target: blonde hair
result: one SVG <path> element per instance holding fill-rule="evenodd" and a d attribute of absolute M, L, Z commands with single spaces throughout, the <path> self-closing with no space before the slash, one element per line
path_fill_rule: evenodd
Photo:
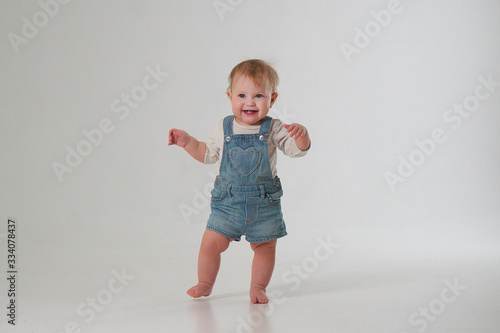
<path fill-rule="evenodd" d="M 265 61 L 258 59 L 251 59 L 242 62 L 233 68 L 228 78 L 229 86 L 227 91 L 231 91 L 233 82 L 240 76 L 247 76 L 253 80 L 257 85 L 265 86 L 267 89 L 271 89 L 273 94 L 277 92 L 277 86 L 279 82 L 279 78 L 277 73 L 271 65 Z"/>

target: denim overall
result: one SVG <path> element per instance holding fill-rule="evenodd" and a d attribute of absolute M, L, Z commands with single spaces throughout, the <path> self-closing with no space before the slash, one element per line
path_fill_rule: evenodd
<path fill-rule="evenodd" d="M 268 142 L 272 119 L 266 115 L 262 120 L 259 134 L 233 134 L 233 122 L 234 116 L 228 116 L 223 120 L 224 138 L 224 144 L 220 167 L 220 173 L 215 180 L 211 201 L 211 212 L 206 228 L 238 242 L 244 234 L 247 241 L 253 243 L 273 240 L 287 235 L 286 228 L 282 215 L 280 199 L 283 193 L 280 180 L 277 176 L 273 179 L 269 158 Z"/>

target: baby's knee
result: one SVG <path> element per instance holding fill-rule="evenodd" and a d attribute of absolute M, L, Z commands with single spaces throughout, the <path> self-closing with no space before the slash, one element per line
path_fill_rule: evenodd
<path fill-rule="evenodd" d="M 266 252 L 274 252 L 275 250 L 277 241 L 275 240 L 271 240 L 273 241 L 269 241 L 257 243 L 251 243 L 251 247 L 253 251 Z"/>
<path fill-rule="evenodd" d="M 229 247 L 230 239 L 210 230 L 207 230 L 203 238 L 201 248 L 202 246 L 202 250 L 212 252 L 217 252 L 221 253 L 225 251 Z"/>

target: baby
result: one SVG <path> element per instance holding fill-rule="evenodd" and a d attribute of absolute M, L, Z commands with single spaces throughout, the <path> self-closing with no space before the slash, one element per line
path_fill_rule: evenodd
<path fill-rule="evenodd" d="M 278 97 L 277 90 L 278 76 L 275 70 L 267 63 L 261 60 L 247 60 L 237 65 L 230 73 L 227 94 L 232 105 L 233 114 L 222 119 L 215 128 L 210 139 L 205 142 L 199 141 L 184 131 L 172 128 L 169 133 L 169 145 L 177 145 L 184 148 L 193 158 L 206 164 L 220 162 L 219 173 L 215 180 L 211 201 L 211 212 L 201 243 L 198 261 L 198 284 L 187 291 L 188 295 L 197 298 L 211 294 L 221 262 L 221 253 L 227 249 L 231 241 L 239 241 L 243 234 L 254 252 L 250 291 L 250 298 L 253 303 L 268 303 L 266 288 L 270 281 L 275 263 L 275 250 L 278 238 L 287 235 L 285 224 L 282 216 L 280 199 L 283 193 L 280 179 L 276 176 L 276 149 L 278 148 L 286 155 L 292 157 L 304 156 L 310 148 L 310 140 L 306 127 L 295 123 L 287 125 L 266 115 Z"/>

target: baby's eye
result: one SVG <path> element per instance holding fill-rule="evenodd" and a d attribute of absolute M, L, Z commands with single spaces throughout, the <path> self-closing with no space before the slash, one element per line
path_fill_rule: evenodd
<path fill-rule="evenodd" d="M 239 94 L 238 97 L 241 98 L 245 98 L 245 94 Z"/>
<path fill-rule="evenodd" d="M 258 94 L 257 93 L 256 98 L 262 98 L 265 96 L 262 94 Z"/>

